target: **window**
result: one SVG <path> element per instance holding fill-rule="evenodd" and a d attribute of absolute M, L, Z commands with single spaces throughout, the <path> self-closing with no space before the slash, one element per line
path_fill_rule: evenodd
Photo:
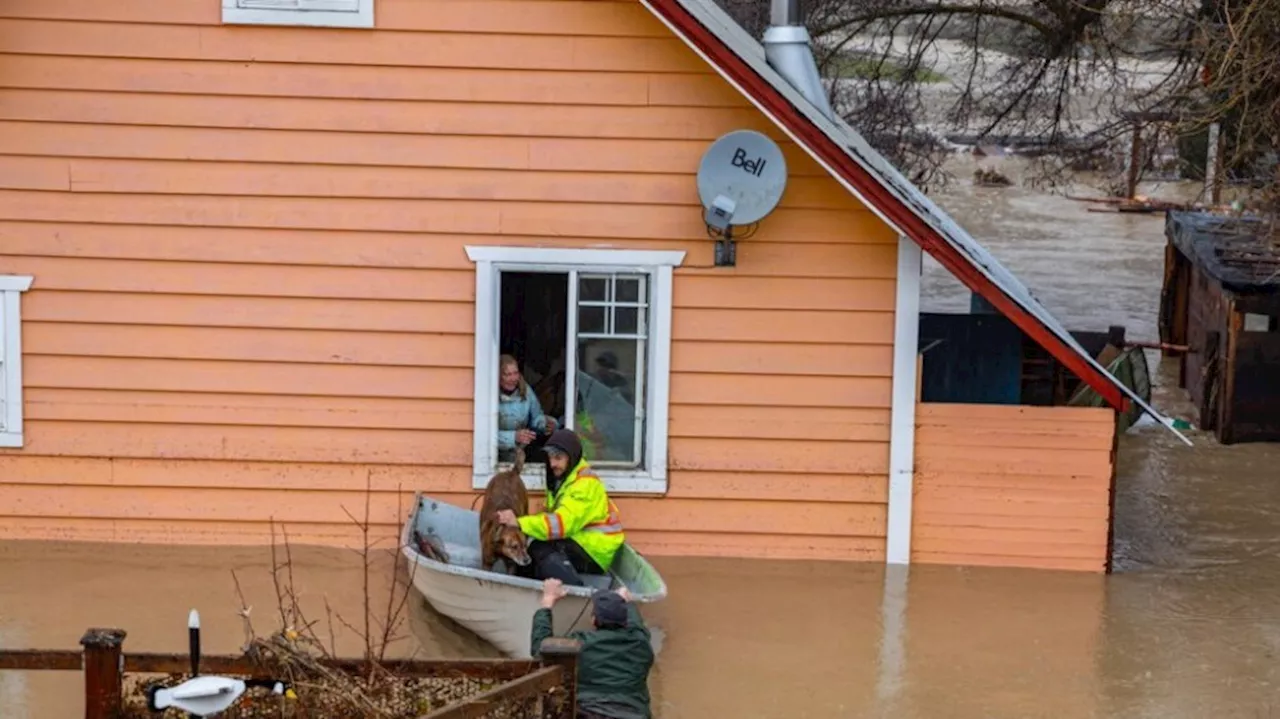
<path fill-rule="evenodd" d="M 672 270 L 683 261 L 685 252 L 468 246 L 468 255 L 476 264 L 476 359 L 473 488 L 482 489 L 493 474 L 509 464 L 509 453 L 498 450 L 499 357 L 513 355 L 545 415 L 574 430 L 584 439 L 584 452 L 610 491 L 660 493 L 666 490 L 668 396 Z M 536 489 L 544 486 L 543 466 L 530 463 L 525 470 L 526 485 Z"/>
<path fill-rule="evenodd" d="M 222 21 L 226 24 L 282 25 L 351 28 L 374 28 L 373 0 L 222 0 Z"/>
<path fill-rule="evenodd" d="M 29 289 L 32 283 L 31 276 L 0 275 L 0 447 L 14 448 L 23 446 L 21 321 L 20 304 L 21 293 Z"/>

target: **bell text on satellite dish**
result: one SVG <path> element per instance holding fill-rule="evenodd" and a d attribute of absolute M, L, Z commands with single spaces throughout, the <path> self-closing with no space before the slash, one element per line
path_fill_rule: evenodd
<path fill-rule="evenodd" d="M 771 212 L 779 203 L 786 185 L 787 173 L 785 160 L 779 147 L 768 137 L 758 132 L 740 129 L 720 137 L 708 149 L 701 160 L 697 177 L 698 189 L 701 203 L 708 212 L 708 223 L 717 224 L 748 225 L 759 221 Z"/>

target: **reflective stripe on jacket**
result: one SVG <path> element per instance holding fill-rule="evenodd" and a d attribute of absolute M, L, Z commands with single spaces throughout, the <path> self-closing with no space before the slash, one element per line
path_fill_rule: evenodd
<path fill-rule="evenodd" d="M 548 485 L 545 512 L 517 518 L 521 529 L 530 538 L 546 541 L 567 538 L 573 540 L 603 569 L 609 570 L 618 549 L 626 540 L 620 515 L 615 505 L 608 497 L 603 483 L 591 470 L 585 461 L 580 461 L 560 485 L 559 491 L 553 494 Z"/>

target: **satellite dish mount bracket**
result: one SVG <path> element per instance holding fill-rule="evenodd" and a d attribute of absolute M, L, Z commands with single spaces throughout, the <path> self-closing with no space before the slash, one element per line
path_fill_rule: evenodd
<path fill-rule="evenodd" d="M 737 205 L 734 200 L 724 195 L 718 195 L 707 209 L 705 215 L 705 220 L 709 229 L 716 238 L 714 262 L 716 266 L 734 266 L 736 262 L 736 244 L 733 238 L 733 231 L 732 218 Z"/>

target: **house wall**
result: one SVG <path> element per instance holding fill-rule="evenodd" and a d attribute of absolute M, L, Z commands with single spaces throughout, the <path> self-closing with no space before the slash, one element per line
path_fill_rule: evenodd
<path fill-rule="evenodd" d="M 287 522 L 294 541 L 348 543 L 368 494 L 375 535 L 392 536 L 413 489 L 469 506 L 475 278 L 464 245 L 493 244 L 688 250 L 675 278 L 669 496 L 620 500 L 633 543 L 651 553 L 864 559 L 883 558 L 896 238 L 635 2 L 512 0 L 377 0 L 377 31 L 220 26 L 219 0 L 8 0 L 0 5 L 0 267 L 36 277 L 24 300 L 26 447 L 0 453 L 0 537 L 259 543 L 269 540 L 269 520 Z M 711 140 L 739 127 L 763 131 L 781 143 L 791 174 L 785 200 L 754 237 L 739 243 L 737 268 L 714 268 L 692 174 Z"/>
<path fill-rule="evenodd" d="M 1104 571 L 1107 565 L 1112 482 L 1114 467 L 1115 412 L 1109 408 L 920 403 L 917 412 L 916 459 L 912 562 Z"/>

